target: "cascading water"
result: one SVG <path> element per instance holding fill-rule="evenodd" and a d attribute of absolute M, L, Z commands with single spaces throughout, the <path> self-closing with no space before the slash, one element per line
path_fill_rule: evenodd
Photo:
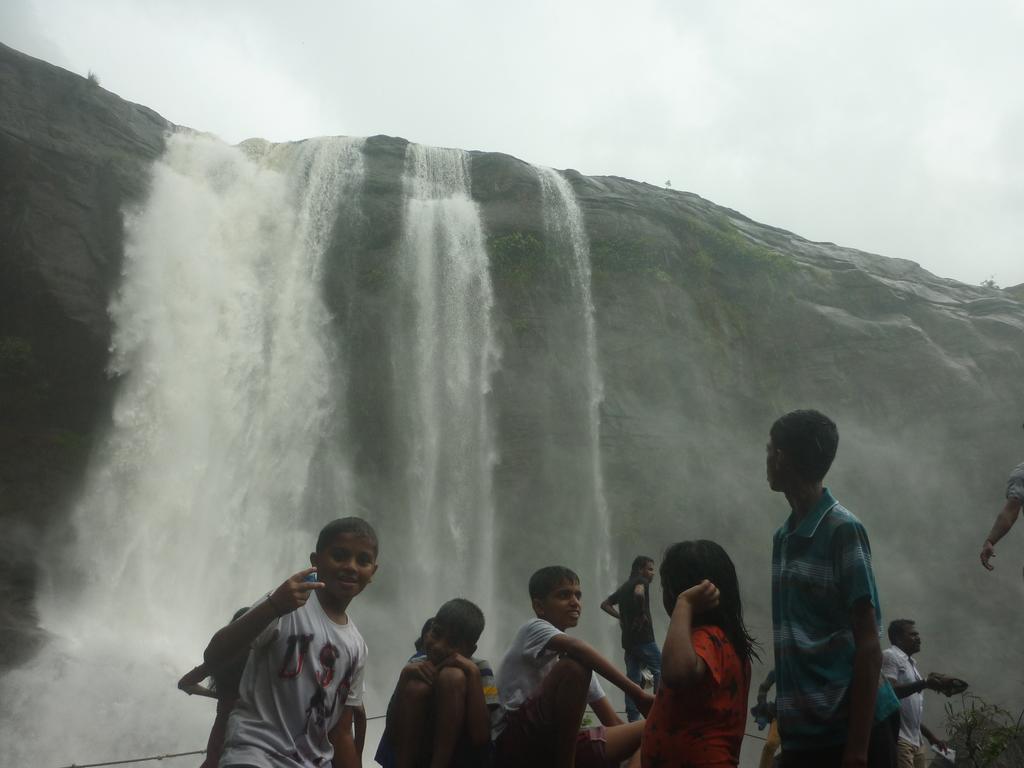
<path fill-rule="evenodd" d="M 584 229 L 581 211 L 568 181 L 559 173 L 551 168 L 539 167 L 537 171 L 541 187 L 545 234 L 549 250 L 562 255 L 562 266 L 569 278 L 569 295 L 567 304 L 577 312 L 582 331 L 581 366 L 585 423 L 581 425 L 586 444 L 589 493 L 586 530 L 591 532 L 591 540 L 585 550 L 593 562 L 593 569 L 588 573 L 593 594 L 601 594 L 602 589 L 608 590 L 612 577 L 609 514 L 605 491 L 600 439 L 600 409 L 604 396 L 604 387 L 599 365 L 596 328 L 591 290 L 591 268 L 589 242 Z"/>
<path fill-rule="evenodd" d="M 462 151 L 407 145 L 401 184 L 404 201 L 393 245 L 381 249 L 359 214 L 372 177 L 358 140 L 322 139 L 280 146 L 253 140 L 233 149 L 209 137 L 178 133 L 154 170 L 149 200 L 128 221 L 124 281 L 111 311 L 115 326 L 110 368 L 122 378 L 110 432 L 96 456 L 82 498 L 56 551 L 72 553 L 42 564 L 53 583 L 39 595 L 41 623 L 54 637 L 33 661 L 0 682 L 2 765 L 59 765 L 192 749 L 204 744 L 213 709 L 174 691 L 173 682 L 199 660 L 207 639 L 231 614 L 303 566 L 322 523 L 343 514 L 365 514 L 382 534 L 381 572 L 351 612 L 371 647 L 367 710 L 379 715 L 416 629 L 444 600 L 462 595 L 480 604 L 489 619 L 481 650 L 497 662 L 511 630 L 528 612 L 520 584 L 515 521 L 496 526 L 495 471 L 498 455 L 492 385 L 501 359 L 493 325 L 494 297 L 480 209 L 470 195 L 469 157 Z M 564 296 L 552 336 L 569 354 L 538 363 L 551 370 L 553 430 L 537 464 L 516 465 L 539 478 L 541 494 L 526 500 L 555 526 L 567 515 L 587 522 L 549 554 L 580 568 L 591 596 L 610 587 L 608 527 L 599 438 L 601 393 L 587 241 L 572 189 L 560 174 L 540 168 L 547 246 Z M 590 609 L 587 636 L 606 624 Z M 513 593 L 498 592 L 496 573 Z M 370 384 L 363 365 L 376 366 Z M 517 562 L 498 562 L 511 551 Z"/>
<path fill-rule="evenodd" d="M 203 744 L 212 713 L 176 692 L 172 681 L 199 661 L 206 640 L 232 613 L 303 566 L 319 525 L 335 513 L 319 508 L 309 481 L 314 463 L 330 455 L 332 508 L 343 508 L 348 476 L 342 453 L 328 439 L 334 431 L 337 381 L 332 381 L 334 347 L 321 294 L 321 260 L 332 230 L 337 206 L 351 198 L 361 185 L 362 155 L 358 142 L 338 138 L 271 147 L 254 142 L 244 151 L 203 136 L 180 134 L 170 137 L 165 157 L 154 168 L 150 197 L 144 209 L 129 219 L 123 285 L 111 311 L 115 325 L 111 369 L 122 378 L 110 433 L 94 463 L 83 499 L 72 515 L 73 558 L 42 562 L 54 584 L 39 597 L 41 625 L 55 637 L 33 662 L 6 677 L 2 690 L 4 765 L 55 765 L 132 756 Z"/>
<path fill-rule="evenodd" d="M 497 454 L 488 398 L 499 355 L 492 328 L 493 295 L 479 208 L 471 198 L 466 152 L 411 144 L 407 146 L 403 182 L 406 201 L 398 269 L 405 307 L 404 328 L 395 347 L 392 364 L 402 385 L 397 391 L 396 409 L 405 427 L 407 513 L 413 521 L 412 545 L 403 556 L 413 583 L 417 585 L 417 602 L 429 611 L 451 597 L 464 596 L 486 607 L 494 604 L 494 505 L 492 479 Z"/>

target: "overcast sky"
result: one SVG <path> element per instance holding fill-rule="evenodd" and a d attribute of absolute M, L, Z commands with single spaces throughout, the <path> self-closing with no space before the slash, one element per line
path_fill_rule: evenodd
<path fill-rule="evenodd" d="M 94 70 L 105 88 L 151 107 L 175 123 L 210 131 L 233 143 L 254 135 L 280 141 L 327 134 L 398 135 L 420 143 L 507 152 L 534 163 L 671 184 L 803 236 L 915 261 L 937 274 L 976 284 L 992 276 L 1003 287 L 1024 281 L 1024 0 L 945 1 L 711 0 L 505 0 L 309 0 L 290 4 L 257 0 L 3 0 L 0 4 L 0 38 L 4 43 L 83 74 Z"/>

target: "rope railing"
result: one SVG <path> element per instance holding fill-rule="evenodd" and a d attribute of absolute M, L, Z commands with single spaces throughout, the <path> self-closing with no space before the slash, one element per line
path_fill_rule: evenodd
<path fill-rule="evenodd" d="M 109 761 L 90 763 L 73 763 L 59 768 L 104 768 L 108 766 L 125 765 L 153 761 L 169 760 L 182 757 L 202 755 L 206 754 L 206 749 L 183 752 L 173 753 Z M 751 733 L 744 733 L 744 737 L 751 738 L 762 741 L 767 741 L 766 737 Z M 385 718 L 386 714 L 377 716 L 367 717 L 367 722 Z M 617 711 L 617 714 L 625 714 L 625 711 Z"/>
<path fill-rule="evenodd" d="M 174 753 L 112 761 L 82 764 L 76 763 L 61 768 L 98 768 L 102 766 L 108 766 L 121 765 L 151 761 L 160 761 L 166 759 L 171 759 L 181 757 L 206 754 L 206 749 L 186 752 Z"/>

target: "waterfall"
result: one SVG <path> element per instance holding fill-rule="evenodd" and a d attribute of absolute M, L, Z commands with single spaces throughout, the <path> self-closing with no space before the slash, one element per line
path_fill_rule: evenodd
<path fill-rule="evenodd" d="M 84 494 L 53 551 L 70 538 L 74 555 L 41 561 L 51 585 L 40 590 L 40 623 L 54 638 L 34 660 L 7 676 L 2 693 L 4 760 L 11 765 L 41 765 L 121 758 L 202 744 L 213 713 L 173 690 L 173 681 L 199 661 L 207 639 L 232 613 L 304 566 L 319 526 L 344 507 L 349 479 L 342 451 L 330 441 L 338 421 L 335 350 L 321 288 L 322 257 L 330 239 L 337 207 L 352 198 L 362 183 L 362 154 L 358 140 L 326 139 L 273 147 L 257 142 L 233 149 L 210 137 L 182 133 L 170 136 L 165 157 L 155 165 L 147 204 L 128 219 L 123 283 L 111 310 L 114 327 L 110 368 L 121 379 L 110 432 L 94 459 Z M 333 469 L 317 477 L 330 485 L 331 510 L 323 509 L 309 478 L 318 462 Z"/>
<path fill-rule="evenodd" d="M 429 612 L 451 597 L 465 596 L 485 608 L 494 604 L 494 528 L 493 467 L 498 458 L 488 400 L 492 376 L 498 364 L 498 351 L 492 328 L 493 296 L 479 206 L 471 199 L 467 156 L 464 151 L 409 145 L 406 150 L 404 178 L 405 207 L 398 266 L 406 311 L 404 330 L 394 351 L 393 366 L 400 384 L 395 406 L 405 430 L 404 445 L 408 514 L 412 521 L 411 545 L 403 557 L 411 571 L 408 576 L 417 587 L 416 603 Z"/>
<path fill-rule="evenodd" d="M 537 171 L 541 187 L 545 235 L 549 251 L 561 255 L 562 267 L 568 274 L 570 295 L 566 303 L 576 311 L 582 328 L 581 362 L 585 412 L 581 433 L 585 436 L 589 476 L 585 481 L 589 487 L 588 529 L 593 539 L 585 550 L 594 562 L 593 568 L 585 577 L 593 594 L 601 594 L 602 588 L 607 589 L 612 577 L 609 512 L 605 492 L 600 440 L 600 409 L 605 393 L 599 365 L 594 307 L 591 291 L 591 274 L 589 242 L 583 226 L 582 215 L 572 189 L 564 177 L 552 168 L 540 167 Z"/>

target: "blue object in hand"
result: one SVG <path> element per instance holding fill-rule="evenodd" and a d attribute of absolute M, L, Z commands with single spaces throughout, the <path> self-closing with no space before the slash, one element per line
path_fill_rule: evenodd
<path fill-rule="evenodd" d="M 313 583 L 318 581 L 318 573 L 314 572 L 307 575 L 303 580 L 305 582 L 309 582 Z"/>

